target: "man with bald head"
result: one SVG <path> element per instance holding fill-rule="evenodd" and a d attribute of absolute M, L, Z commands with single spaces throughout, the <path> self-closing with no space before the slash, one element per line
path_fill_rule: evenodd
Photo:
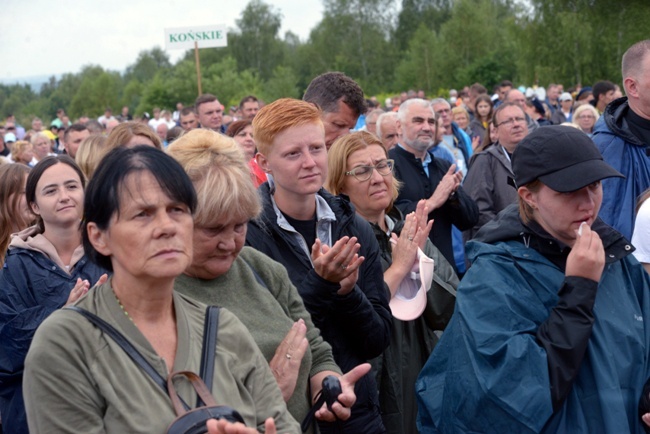
<path fill-rule="evenodd" d="M 648 145 L 650 145 L 650 39 L 633 44 L 622 56 L 622 74 L 626 97 L 619 98 L 610 102 L 594 127 L 593 138 L 605 161 L 626 176 L 621 178 L 603 180 L 603 200 L 599 215 L 605 222 L 623 234 L 628 239 L 632 238 L 635 219 L 635 208 L 637 199 L 646 189 L 650 188 L 650 157 L 648 157 Z"/>

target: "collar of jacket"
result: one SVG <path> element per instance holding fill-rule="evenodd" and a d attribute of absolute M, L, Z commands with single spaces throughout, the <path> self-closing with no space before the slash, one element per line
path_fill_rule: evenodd
<path fill-rule="evenodd" d="M 611 102 L 606 108 L 604 113 L 597 121 L 594 127 L 594 133 L 612 134 L 620 137 L 625 141 L 633 145 L 645 147 L 646 145 L 639 140 L 631 131 L 625 116 L 630 109 L 627 97 L 623 97 Z"/>
<path fill-rule="evenodd" d="M 324 200 L 324 204 L 328 206 L 332 213 L 336 222 L 336 230 L 332 230 L 332 239 L 338 239 L 338 233 L 354 219 L 355 211 L 353 205 L 348 201 L 333 195 L 323 188 L 317 192 L 317 196 Z M 257 224 L 264 231 L 269 232 L 278 229 L 284 235 L 285 231 L 280 229 L 277 223 L 277 215 L 273 203 L 268 182 L 264 182 L 259 188 L 263 209 Z"/>
<path fill-rule="evenodd" d="M 571 248 L 553 237 L 536 222 L 532 222 L 526 225 L 521 222 L 517 204 L 512 204 L 499 213 L 496 219 L 489 222 L 480 229 L 474 240 L 486 243 L 495 243 L 501 241 L 509 241 L 514 240 L 534 249 L 556 264 L 565 264 Z M 597 218 L 592 226 L 592 230 L 596 231 L 602 240 L 606 256 L 606 263 L 611 263 L 620 260 L 634 251 L 634 247 L 623 235 Z M 560 266 L 564 270 L 564 265 Z"/>

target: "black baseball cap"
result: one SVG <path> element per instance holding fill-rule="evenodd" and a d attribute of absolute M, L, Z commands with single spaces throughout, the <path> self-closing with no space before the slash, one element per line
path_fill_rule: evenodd
<path fill-rule="evenodd" d="M 578 190 L 597 181 L 607 178 L 624 176 L 605 162 L 597 148 L 590 138 L 580 130 L 567 126 L 556 125 L 539 127 L 526 136 L 516 147 L 512 157 L 512 167 L 517 187 L 523 186 L 538 179 L 549 188 L 559 192 L 570 192 Z"/>

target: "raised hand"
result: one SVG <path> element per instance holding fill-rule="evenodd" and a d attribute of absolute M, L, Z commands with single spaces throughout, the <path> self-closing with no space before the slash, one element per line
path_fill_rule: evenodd
<path fill-rule="evenodd" d="M 299 319 L 291 328 L 276 350 L 274 356 L 269 363 L 271 370 L 282 393 L 285 402 L 287 402 L 294 392 L 302 360 L 308 347 L 308 341 L 306 337 L 307 328 L 303 320 Z"/>
<path fill-rule="evenodd" d="M 337 293 L 342 294 L 347 294 L 353 289 L 358 277 L 358 270 L 365 258 L 357 255 L 360 248 L 356 237 L 352 237 L 344 236 L 335 243 L 331 248 L 317 239 L 312 248 L 312 252 L 311 256 L 315 272 L 324 279 L 341 285 L 341 290 Z"/>
<path fill-rule="evenodd" d="M 439 183 L 431 197 L 427 201 L 427 205 L 430 211 L 437 209 L 444 205 L 451 195 L 453 193 L 458 189 L 462 180 L 462 172 L 456 172 L 456 165 L 452 164 L 447 172 Z"/>
<path fill-rule="evenodd" d="M 90 285 L 88 280 L 83 280 L 80 278 L 78 278 L 74 287 L 73 287 L 65 304 L 66 306 L 71 304 L 75 302 L 88 292 Z"/>

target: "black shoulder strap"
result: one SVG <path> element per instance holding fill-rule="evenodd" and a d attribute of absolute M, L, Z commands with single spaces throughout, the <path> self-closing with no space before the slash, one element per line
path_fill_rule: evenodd
<path fill-rule="evenodd" d="M 215 353 L 217 341 L 218 328 L 220 308 L 217 306 L 207 306 L 204 324 L 204 329 L 202 351 L 201 358 L 200 375 L 210 392 L 212 392 L 212 388 L 214 372 L 215 358 Z M 199 396 L 198 405 L 199 406 L 203 405 L 202 401 Z"/>
<path fill-rule="evenodd" d="M 240 256 L 252 272 L 253 273 L 255 278 L 260 285 L 267 289 L 268 289 L 268 287 L 265 283 L 261 277 L 257 272 L 251 265 L 247 260 Z"/>
<path fill-rule="evenodd" d="M 96 315 L 88 311 L 76 306 L 67 306 L 63 308 L 79 313 L 113 339 L 142 370 L 144 371 L 168 394 L 167 384 L 166 379 L 161 376 L 156 370 L 122 334 L 111 325 Z M 186 410 L 189 410 L 189 405 L 181 400 L 182 403 Z"/>

